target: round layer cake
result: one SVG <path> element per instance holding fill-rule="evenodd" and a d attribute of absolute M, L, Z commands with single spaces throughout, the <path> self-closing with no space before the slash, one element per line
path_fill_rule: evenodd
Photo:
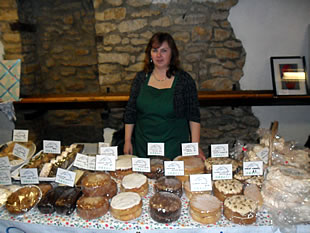
<path fill-rule="evenodd" d="M 234 180 L 216 180 L 214 183 L 213 188 L 213 192 L 216 197 L 220 200 L 223 201 L 228 197 L 233 195 L 242 194 L 243 186 L 243 185 L 240 181 L 236 180 L 232 179 Z"/>
<path fill-rule="evenodd" d="M 164 161 L 169 161 L 169 159 L 165 157 L 154 157 L 150 158 L 150 172 L 146 172 L 144 173 L 148 178 L 153 179 L 157 179 L 163 176 L 164 176 Z"/>
<path fill-rule="evenodd" d="M 190 213 L 192 217 L 194 220 L 203 224 L 214 224 L 220 219 L 221 215 L 221 209 L 222 203 L 216 197 L 209 194 L 198 194 L 193 196 L 190 200 Z"/>
<path fill-rule="evenodd" d="M 234 223 L 239 224 L 251 224 L 255 222 L 256 222 L 256 216 L 257 206 L 255 201 L 243 195 L 233 195 L 235 196 L 228 197 L 224 202 L 224 215 L 226 218 Z"/>
<path fill-rule="evenodd" d="M 140 216 L 142 212 L 142 200 L 139 194 L 134 192 L 123 192 L 118 194 L 112 198 L 110 206 L 111 206 L 110 211 L 112 216 L 117 219 L 123 221 L 127 221 L 132 220 Z"/>
<path fill-rule="evenodd" d="M 108 212 L 109 208 L 109 202 L 107 198 L 102 196 L 94 197 L 87 197 L 83 196 L 78 199 L 77 204 L 77 214 L 82 218 L 88 220 L 98 218 L 104 215 Z"/>
<path fill-rule="evenodd" d="M 132 158 L 136 158 L 138 156 L 130 155 L 120 155 L 116 161 L 115 167 L 115 171 L 110 171 L 111 176 L 113 177 L 121 180 L 124 176 L 129 174 L 133 173 L 132 168 Z"/>
<path fill-rule="evenodd" d="M 189 175 L 194 174 L 202 174 L 205 172 L 205 168 L 203 160 L 197 156 L 179 156 L 175 158 L 174 161 L 184 161 L 184 176 L 176 176 L 180 181 L 184 182 L 188 180 L 189 180 Z"/>
<path fill-rule="evenodd" d="M 111 188 L 112 182 L 110 175 L 104 172 L 96 172 L 92 173 L 89 173 L 82 178 L 81 183 L 82 191 L 84 195 L 89 197 L 92 196 L 104 196 L 108 194 Z"/>
<path fill-rule="evenodd" d="M 154 191 L 157 192 L 167 192 L 175 194 L 179 197 L 182 197 L 183 192 L 182 187 L 182 182 L 176 178 L 174 177 L 167 177 L 163 176 L 156 180 L 154 184 Z"/>
<path fill-rule="evenodd" d="M 244 176 L 243 174 L 243 170 L 238 171 L 235 175 L 234 173 L 234 179 L 238 180 L 243 183 L 248 179 L 252 178 L 252 176 Z"/>
<path fill-rule="evenodd" d="M 129 192 L 134 192 L 138 193 L 141 197 L 145 196 L 148 192 L 148 180 L 146 176 L 142 174 L 137 173 L 133 173 L 128 175 L 127 175 L 122 179 L 121 186 L 121 191 L 126 192 L 131 191 Z"/>
<path fill-rule="evenodd" d="M 191 191 L 190 185 L 190 181 L 186 181 L 184 184 L 185 195 L 186 195 L 189 200 L 191 200 L 191 199 L 194 195 L 201 194 L 211 194 L 211 191 Z"/>
<path fill-rule="evenodd" d="M 236 160 L 229 158 L 219 157 L 210 157 L 212 158 L 207 158 L 204 162 L 206 168 L 206 172 L 210 174 L 211 172 L 212 174 L 212 166 L 215 165 L 228 164 L 232 164 L 232 172 L 236 172 L 239 166 L 239 164 Z"/>
<path fill-rule="evenodd" d="M 12 193 L 11 194 L 7 199 L 6 205 L 6 209 L 12 214 L 22 214 L 27 212 L 37 204 L 40 200 L 42 196 L 42 193 L 39 187 L 33 185 L 29 185 L 21 188 Z"/>
<path fill-rule="evenodd" d="M 160 223 L 169 223 L 175 221 L 180 217 L 181 211 L 181 206 L 182 206 L 180 198 L 176 195 L 168 192 L 158 192 L 153 195 L 149 201 L 150 215 L 153 220 Z"/>

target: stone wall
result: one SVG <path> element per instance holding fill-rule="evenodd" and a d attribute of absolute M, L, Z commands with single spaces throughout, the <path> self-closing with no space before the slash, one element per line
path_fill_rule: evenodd
<path fill-rule="evenodd" d="M 34 0 L 0 1 L 0 10 L 1 40 L 4 44 L 6 60 L 22 57 L 22 95 L 33 94 L 49 94 L 127 92 L 136 73 L 142 69 L 146 44 L 153 33 L 160 31 L 169 32 L 175 39 L 179 49 L 183 69 L 190 73 L 196 82 L 198 90 L 228 90 L 239 89 L 239 81 L 243 74 L 242 68 L 245 62 L 246 53 L 243 48 L 241 41 L 237 39 L 228 20 L 229 11 L 239 0 L 69 0 L 65 1 L 57 0 L 38 1 Z M 50 111 L 41 118 L 43 127 L 42 134 L 51 139 L 61 138 L 66 141 L 102 141 L 102 127 L 122 128 L 123 107 L 116 107 L 109 110 L 66 110 Z M 201 145 L 207 153 L 210 143 L 233 143 L 237 138 L 249 142 L 255 141 L 259 122 L 253 115 L 250 107 L 201 107 L 202 123 L 202 134 Z M 18 20 L 33 27 L 36 31 L 11 31 L 9 24 Z M 20 125 L 25 125 L 23 120 Z"/>

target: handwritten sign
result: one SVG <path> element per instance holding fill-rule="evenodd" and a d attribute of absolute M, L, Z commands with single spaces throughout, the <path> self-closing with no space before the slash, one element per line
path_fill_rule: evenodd
<path fill-rule="evenodd" d="M 184 161 L 164 161 L 164 164 L 165 176 L 183 176 L 184 174 Z"/>
<path fill-rule="evenodd" d="M 37 168 L 29 168 L 27 169 L 21 169 L 20 172 L 21 184 L 39 184 L 38 173 Z"/>
<path fill-rule="evenodd" d="M 229 156 L 228 151 L 229 151 L 228 148 L 228 144 L 212 144 L 211 147 L 211 157 L 227 157 Z"/>
<path fill-rule="evenodd" d="M 29 153 L 29 149 L 28 148 L 21 145 L 17 143 L 14 145 L 13 152 L 12 151 L 13 155 L 14 155 L 24 160 L 26 160 Z"/>
<path fill-rule="evenodd" d="M 74 185 L 76 173 L 74 172 L 69 171 L 61 168 L 58 168 L 57 170 L 55 182 L 66 185 L 73 187 Z"/>
<path fill-rule="evenodd" d="M 232 164 L 222 164 L 220 165 L 212 165 L 212 179 L 215 180 L 219 180 L 232 179 Z"/>
<path fill-rule="evenodd" d="M 199 150 L 198 143 L 182 143 L 182 156 L 192 156 L 199 155 Z"/>
<path fill-rule="evenodd" d="M 43 149 L 44 153 L 60 154 L 61 152 L 61 142 L 59 141 L 43 140 Z"/>
<path fill-rule="evenodd" d="M 250 161 L 248 162 L 243 162 L 243 175 L 246 176 L 258 176 L 263 175 L 263 161 Z"/>
<path fill-rule="evenodd" d="M 136 172 L 150 172 L 150 159 L 148 158 L 132 158 L 132 170 Z"/>
<path fill-rule="evenodd" d="M 164 143 L 148 143 L 147 145 L 148 151 L 148 155 L 153 156 L 164 156 Z"/>
<path fill-rule="evenodd" d="M 195 175 L 190 175 L 190 190 L 193 191 L 208 191 L 212 190 L 212 185 L 211 174 L 193 174 Z"/>
<path fill-rule="evenodd" d="M 115 171 L 116 163 L 115 156 L 100 155 L 96 155 L 96 170 L 101 171 Z"/>
<path fill-rule="evenodd" d="M 13 141 L 16 142 L 28 142 L 28 137 L 29 131 L 27 130 L 19 130 L 15 129 L 14 131 L 13 129 Z"/>

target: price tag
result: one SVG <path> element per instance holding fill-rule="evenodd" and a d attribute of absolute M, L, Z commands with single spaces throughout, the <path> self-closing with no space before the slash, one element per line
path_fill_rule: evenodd
<path fill-rule="evenodd" d="M 11 169 L 11 165 L 7 156 L 3 157 L 0 157 L 0 169 L 3 170 L 9 170 Z"/>
<path fill-rule="evenodd" d="M 148 145 L 148 155 L 153 156 L 164 156 L 164 143 L 150 143 L 146 144 Z"/>
<path fill-rule="evenodd" d="M 228 144 L 214 144 L 212 145 L 211 146 L 211 157 L 227 157 L 229 156 L 228 149 Z"/>
<path fill-rule="evenodd" d="M 115 171 L 115 165 L 116 163 L 115 156 L 100 155 L 96 155 L 96 170 L 101 171 Z"/>
<path fill-rule="evenodd" d="M 0 170 L 0 185 L 11 185 L 12 183 L 11 179 L 11 175 L 10 170 L 4 169 L 5 170 Z"/>
<path fill-rule="evenodd" d="M 262 158 L 262 160 L 266 165 L 268 162 L 269 150 L 270 149 L 266 147 L 264 148 L 260 151 L 255 154 L 258 156 L 261 160 Z"/>
<path fill-rule="evenodd" d="M 116 160 L 118 156 L 118 153 L 117 146 L 112 146 L 114 147 L 100 147 L 100 152 L 99 150 L 100 155 L 113 156 L 114 156 Z"/>
<path fill-rule="evenodd" d="M 84 169 L 88 169 L 88 156 L 83 154 L 77 153 L 77 154 L 74 161 L 73 165 L 76 167 Z"/>
<path fill-rule="evenodd" d="M 250 161 L 248 162 L 243 162 L 243 175 L 246 176 L 258 176 L 263 175 L 263 161 Z"/>
<path fill-rule="evenodd" d="M 184 161 L 164 161 L 165 176 L 183 176 L 184 174 Z"/>
<path fill-rule="evenodd" d="M 13 130 L 13 141 L 16 142 L 28 142 L 28 137 L 29 131 L 27 130 Z"/>
<path fill-rule="evenodd" d="M 59 141 L 43 140 L 43 149 L 44 153 L 60 154 L 61 152 L 61 142 Z"/>
<path fill-rule="evenodd" d="M 20 172 L 21 184 L 39 184 L 38 173 L 37 168 L 30 168 L 28 169 L 21 169 Z"/>
<path fill-rule="evenodd" d="M 198 143 L 183 143 L 181 144 L 182 146 L 182 156 L 192 156 L 199 155 L 199 150 Z"/>
<path fill-rule="evenodd" d="M 110 143 L 98 142 L 98 152 L 100 155 L 100 148 L 103 147 L 110 147 L 111 146 Z"/>
<path fill-rule="evenodd" d="M 193 191 L 207 191 L 212 190 L 212 187 L 211 174 L 193 174 L 195 175 L 190 175 L 190 190 Z"/>
<path fill-rule="evenodd" d="M 90 170 L 95 171 L 96 169 L 96 157 L 94 156 L 88 156 L 88 161 L 86 162 L 88 162 L 87 166 L 88 164 L 87 170 Z"/>
<path fill-rule="evenodd" d="M 220 165 L 212 165 L 212 176 L 213 180 L 219 180 L 232 179 L 232 164 L 222 164 Z"/>
<path fill-rule="evenodd" d="M 148 158 L 132 158 L 132 170 L 136 172 L 150 172 L 150 159 Z"/>
<path fill-rule="evenodd" d="M 24 160 L 26 160 L 29 153 L 29 149 L 17 143 L 14 145 L 13 152 L 12 151 L 13 155 L 14 155 Z"/>
<path fill-rule="evenodd" d="M 55 182 L 66 185 L 73 187 L 74 185 L 76 173 L 74 172 L 69 171 L 61 168 L 58 168 L 57 170 Z"/>

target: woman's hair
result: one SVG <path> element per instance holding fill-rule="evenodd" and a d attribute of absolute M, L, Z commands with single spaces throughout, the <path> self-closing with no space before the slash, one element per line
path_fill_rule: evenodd
<path fill-rule="evenodd" d="M 157 48 L 161 46 L 163 42 L 167 42 L 171 50 L 171 58 L 169 68 L 166 74 L 169 79 L 172 75 L 175 75 L 176 71 L 180 69 L 179 52 L 173 38 L 169 33 L 159 32 L 153 35 L 149 41 L 148 45 L 147 46 L 145 52 L 144 71 L 147 73 L 152 72 L 154 68 L 154 64 L 152 60 L 151 59 L 151 52 L 152 48 Z"/>

